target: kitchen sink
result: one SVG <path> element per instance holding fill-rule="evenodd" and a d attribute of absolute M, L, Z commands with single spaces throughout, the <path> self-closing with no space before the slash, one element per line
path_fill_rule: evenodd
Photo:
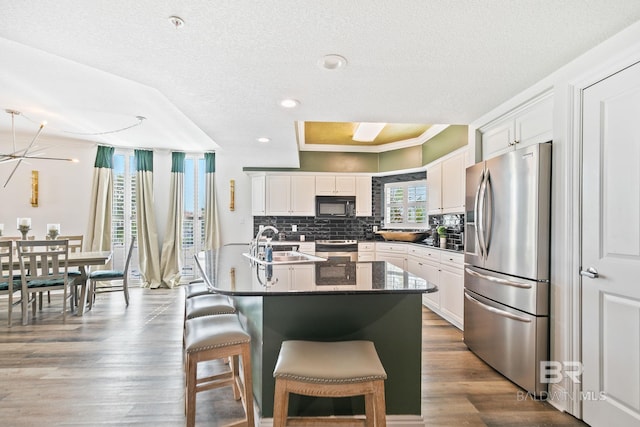
<path fill-rule="evenodd" d="M 273 260 L 269 262 L 264 259 L 264 255 L 260 254 L 257 258 L 249 253 L 243 253 L 242 255 L 260 264 L 267 264 L 271 265 L 276 264 L 287 264 L 304 263 L 325 261 L 328 259 L 296 251 L 273 251 Z"/>

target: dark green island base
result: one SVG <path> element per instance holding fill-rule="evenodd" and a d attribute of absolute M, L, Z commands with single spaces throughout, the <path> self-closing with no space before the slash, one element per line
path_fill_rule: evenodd
<path fill-rule="evenodd" d="M 254 397 L 260 411 L 260 418 L 273 418 L 274 383 L 273 372 L 281 343 L 289 339 L 325 341 L 368 340 L 373 341 L 388 377 L 385 384 L 386 409 L 390 425 L 421 425 L 422 293 L 436 291 L 435 287 L 423 280 L 385 262 L 371 262 L 361 270 L 373 272 L 368 285 L 350 288 L 346 286 L 316 286 L 305 283 L 298 287 L 293 279 L 288 287 L 265 288 L 255 279 L 263 266 L 250 265 L 237 245 L 229 245 L 218 250 L 199 254 L 198 259 L 206 271 L 205 280 L 213 290 L 231 296 L 238 309 L 240 319 L 252 338 L 252 362 Z M 364 413 L 364 401 L 362 397 L 332 399 L 290 395 L 290 415 L 352 415 Z"/>

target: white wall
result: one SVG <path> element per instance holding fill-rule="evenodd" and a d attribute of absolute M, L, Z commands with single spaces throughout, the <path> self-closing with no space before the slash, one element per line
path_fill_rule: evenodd
<path fill-rule="evenodd" d="M 235 152 L 231 150 L 216 151 L 216 186 L 219 218 L 221 231 L 221 244 L 236 243 L 248 243 L 252 237 L 253 223 L 253 218 L 251 214 L 251 178 L 241 170 L 246 161 L 247 153 Z M 235 180 L 235 210 L 231 212 L 229 208 L 230 202 L 230 180 Z"/>
<path fill-rule="evenodd" d="M 61 234 L 85 234 L 89 204 L 89 197 L 91 189 L 93 166 L 95 160 L 96 144 L 90 143 L 41 137 L 36 145 L 46 148 L 46 155 L 50 157 L 77 158 L 79 163 L 45 160 L 30 160 L 21 164 L 6 188 L 2 187 L 14 166 L 14 162 L 0 164 L 0 223 L 4 224 L 4 236 L 21 236 L 16 227 L 16 217 L 30 217 L 32 221 L 32 231 L 28 234 L 40 238 L 46 237 L 46 223 L 61 223 Z M 30 202 L 31 192 L 31 170 L 39 170 L 39 207 L 32 207 Z M 22 147 L 29 143 L 33 135 L 28 135 L 24 144 L 23 139 L 17 138 Z M 2 135 L 2 141 L 10 141 L 10 136 Z M 4 142 L 1 149 L 6 150 L 10 145 Z"/>
<path fill-rule="evenodd" d="M 485 124 L 550 88 L 554 90 L 554 110 L 552 188 L 551 294 L 551 361 L 579 361 L 581 356 L 580 349 L 580 278 L 578 274 L 580 263 L 580 245 L 579 237 L 580 207 L 579 203 L 580 175 L 579 93 L 582 88 L 599 80 L 622 68 L 640 60 L 640 21 L 560 69 L 554 73 L 470 124 L 470 152 L 478 152 L 479 140 L 475 131 Z M 564 400 L 556 399 L 553 403 L 558 407 L 580 417 L 581 409 L 578 399 L 568 397 Z M 549 390 L 562 397 L 565 392 L 576 393 L 580 387 L 567 380 Z"/>

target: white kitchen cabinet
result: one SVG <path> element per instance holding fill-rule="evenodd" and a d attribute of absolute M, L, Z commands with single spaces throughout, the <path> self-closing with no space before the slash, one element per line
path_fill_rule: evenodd
<path fill-rule="evenodd" d="M 357 263 L 356 266 L 356 289 L 372 289 L 373 279 L 373 265 L 370 263 Z"/>
<path fill-rule="evenodd" d="M 467 155 L 467 150 L 466 150 L 446 159 L 442 163 L 442 188 L 441 192 L 442 202 L 442 213 L 456 213 L 464 211 L 465 201 L 465 186 Z"/>
<path fill-rule="evenodd" d="M 485 160 L 519 148 L 538 143 L 546 142 L 552 140 L 553 130 L 553 92 L 547 92 L 539 97 L 481 128 L 482 156 Z"/>
<path fill-rule="evenodd" d="M 284 265 L 280 265 L 273 265 L 273 278 L 277 278 L 277 282 L 272 285 L 270 289 L 277 291 L 300 290 L 311 290 L 315 289 L 315 264 L 308 264 Z"/>
<path fill-rule="evenodd" d="M 423 294 L 423 304 L 461 330 L 463 326 L 464 296 L 464 283 L 463 274 L 464 254 L 445 251 L 435 248 L 410 245 L 408 251 L 408 271 L 421 277 L 438 287 L 437 292 Z"/>
<path fill-rule="evenodd" d="M 281 216 L 315 216 L 315 177 L 310 175 L 288 176 L 290 175 L 268 175 L 266 178 L 266 215 Z"/>
<path fill-rule="evenodd" d="M 372 216 L 372 180 L 370 176 L 355 176 L 356 212 L 356 216 Z"/>
<path fill-rule="evenodd" d="M 427 181 L 428 203 L 428 214 L 438 214 L 442 213 L 442 166 L 441 162 L 436 162 L 427 166 Z"/>
<path fill-rule="evenodd" d="M 358 262 L 365 261 L 375 261 L 375 242 L 362 242 L 358 244 Z"/>
<path fill-rule="evenodd" d="M 376 242 L 376 253 L 375 257 L 376 261 L 386 261 L 404 270 L 407 270 L 407 245 L 402 243 L 398 243 Z"/>
<path fill-rule="evenodd" d="M 252 211 L 252 216 L 262 216 L 266 215 L 266 202 L 265 191 L 266 179 L 264 175 L 259 176 L 251 176 L 251 189 L 252 201 L 251 205 Z"/>
<path fill-rule="evenodd" d="M 315 195 L 327 195 L 332 196 L 336 195 L 351 196 L 356 196 L 356 176 L 340 175 L 318 175 L 315 179 Z"/>
<path fill-rule="evenodd" d="M 463 326 L 464 310 L 464 286 L 463 263 L 463 254 L 454 254 L 442 252 L 439 275 L 440 301 L 440 308 L 443 315 L 447 318 L 454 321 L 452 322 L 459 327 Z"/>
<path fill-rule="evenodd" d="M 464 211 L 465 199 L 465 175 L 467 159 L 467 149 L 465 148 L 432 163 L 427 166 L 428 211 L 429 215 L 434 215 L 446 213 L 459 213 Z"/>

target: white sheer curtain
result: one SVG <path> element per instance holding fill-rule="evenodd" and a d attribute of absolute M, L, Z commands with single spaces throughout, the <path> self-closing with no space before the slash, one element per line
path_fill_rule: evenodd
<path fill-rule="evenodd" d="M 205 229 L 205 249 L 217 249 L 220 245 L 220 235 L 218 219 L 215 186 L 215 153 L 205 153 L 205 209 L 204 213 Z"/>
<path fill-rule="evenodd" d="M 172 288 L 179 285 L 181 276 L 180 262 L 182 249 L 182 236 L 184 209 L 184 173 L 185 153 L 177 152 L 172 152 L 172 162 L 170 192 L 170 201 L 169 212 L 161 256 L 161 262 L 162 284 L 168 288 Z"/>
<path fill-rule="evenodd" d="M 111 250 L 111 221 L 113 198 L 113 163 L 114 147 L 98 146 L 94 165 L 93 180 L 90 203 L 89 219 L 86 236 L 84 239 L 84 249 L 91 251 L 102 251 Z"/>
<path fill-rule="evenodd" d="M 153 152 L 146 150 L 135 150 L 136 172 L 136 208 L 137 232 L 139 259 L 139 265 L 142 283 L 142 287 L 156 288 L 160 287 L 162 283 L 160 271 L 160 261 L 158 245 L 158 236 L 154 208 L 153 185 Z"/>

